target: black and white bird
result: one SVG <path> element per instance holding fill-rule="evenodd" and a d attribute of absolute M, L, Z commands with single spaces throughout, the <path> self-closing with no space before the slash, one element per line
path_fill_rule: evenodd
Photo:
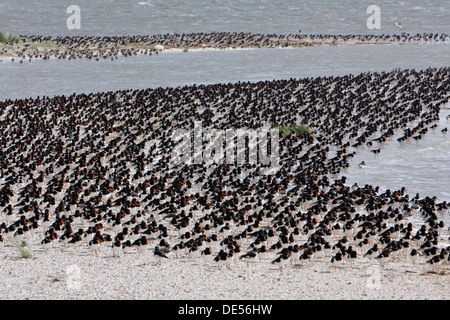
<path fill-rule="evenodd" d="M 248 261 L 256 259 L 258 256 L 258 250 L 256 249 L 254 249 L 244 254 L 239 257 L 239 260 L 245 259 L 243 260 L 247 261 L 247 265 L 248 265 Z"/>
<path fill-rule="evenodd" d="M 283 267 L 287 265 L 291 257 L 291 253 L 289 252 L 284 252 L 275 259 L 272 262 L 272 263 L 280 268 L 280 271 L 283 271 Z"/>
<path fill-rule="evenodd" d="M 218 265 L 220 270 L 221 266 L 225 265 L 229 266 L 230 261 L 232 258 L 231 252 L 231 254 L 226 252 L 222 249 L 220 251 L 214 259 L 214 260 Z"/>
<path fill-rule="evenodd" d="M 161 264 L 162 261 L 168 259 L 168 255 L 170 252 L 170 250 L 164 247 L 162 248 L 161 248 L 157 246 L 154 249 L 154 257 L 157 261 L 157 264 Z"/>

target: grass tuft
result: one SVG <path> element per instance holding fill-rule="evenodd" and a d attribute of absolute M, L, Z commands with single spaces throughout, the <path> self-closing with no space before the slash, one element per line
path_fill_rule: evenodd
<path fill-rule="evenodd" d="M 312 132 L 311 128 L 307 125 L 303 124 L 298 125 L 292 124 L 294 125 L 285 126 L 281 126 L 278 128 L 280 133 L 282 133 L 285 137 L 292 133 L 296 133 L 295 134 L 300 136 L 305 135 L 310 135 Z"/>
<path fill-rule="evenodd" d="M 10 44 L 18 43 L 20 38 L 7 32 L 3 31 L 0 30 L 0 41 L 1 43 Z"/>
<path fill-rule="evenodd" d="M 33 257 L 32 249 L 31 248 L 25 241 L 18 241 L 12 244 L 14 245 L 14 246 L 19 253 L 22 258 L 24 258 L 28 259 Z"/>

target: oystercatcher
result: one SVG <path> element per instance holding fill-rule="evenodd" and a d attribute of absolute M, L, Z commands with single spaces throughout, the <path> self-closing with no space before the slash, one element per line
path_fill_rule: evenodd
<path fill-rule="evenodd" d="M 214 259 L 214 260 L 218 265 L 220 271 L 222 265 L 228 265 L 229 261 L 232 257 L 231 255 L 226 252 L 225 252 L 222 248 Z"/>
<path fill-rule="evenodd" d="M 272 264 L 279 266 L 280 271 L 283 271 L 283 267 L 287 264 L 291 257 L 291 253 L 289 252 L 284 252 L 275 259 L 272 262 Z"/>
<path fill-rule="evenodd" d="M 162 260 L 167 260 L 168 258 L 167 254 L 169 253 L 166 248 L 166 250 L 161 249 L 160 247 L 156 246 L 154 250 L 154 258 L 157 260 L 157 264 L 161 265 Z"/>

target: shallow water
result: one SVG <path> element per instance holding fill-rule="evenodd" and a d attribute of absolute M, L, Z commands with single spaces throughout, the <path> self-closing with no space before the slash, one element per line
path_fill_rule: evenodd
<path fill-rule="evenodd" d="M 150 56 L 139 55 L 131 57 L 121 57 L 113 61 L 107 59 L 98 61 L 85 59 L 69 60 L 52 59 L 48 61 L 38 60 L 19 62 L 4 61 L 0 63 L 0 100 L 51 95 L 122 90 L 200 84 L 222 83 L 242 81 L 253 81 L 324 76 L 337 76 L 351 73 L 356 74 L 369 71 L 390 71 L 396 68 L 406 69 L 410 68 L 420 69 L 445 66 L 450 57 L 450 44 L 392 45 L 332 46 L 278 49 L 228 50 L 205 50 L 185 52 L 173 51 Z"/>
<path fill-rule="evenodd" d="M 364 148 L 357 153 L 347 171 L 343 173 L 349 180 L 349 184 L 357 183 L 362 186 L 366 184 L 377 185 L 384 189 L 398 190 L 406 186 L 407 193 L 414 197 L 418 192 L 420 197 L 431 196 L 438 196 L 438 202 L 450 201 L 450 179 L 448 179 L 450 154 L 450 136 L 445 136 L 440 132 L 444 128 L 450 126 L 450 122 L 445 119 L 446 115 L 450 114 L 450 109 L 441 110 L 439 126 L 434 130 L 430 130 L 422 139 L 417 141 L 413 140 L 400 143 L 396 140 L 400 135 L 394 136 L 390 141 L 379 145 L 375 144 L 370 148 Z M 381 147 L 381 153 L 376 156 L 369 150 Z M 363 161 L 367 165 L 361 169 L 358 164 Z"/>

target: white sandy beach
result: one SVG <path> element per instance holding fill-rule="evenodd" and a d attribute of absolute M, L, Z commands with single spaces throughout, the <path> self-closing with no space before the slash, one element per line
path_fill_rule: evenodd
<path fill-rule="evenodd" d="M 392 300 L 403 299 L 450 299 L 450 265 L 441 265 L 437 273 L 432 265 L 421 262 L 415 264 L 401 260 L 389 262 L 383 269 L 378 263 L 363 259 L 353 263 L 347 262 L 337 269 L 326 258 L 315 259 L 308 265 L 299 263 L 289 264 L 281 271 L 270 263 L 272 254 L 262 257 L 261 262 L 257 260 L 248 262 L 235 258 L 228 269 L 225 265 L 220 268 L 212 259 L 207 262 L 198 257 L 194 260 L 183 257 L 170 256 L 170 260 L 162 261 L 160 265 L 154 258 L 151 246 L 145 254 L 137 254 L 135 250 L 120 257 L 113 257 L 110 247 L 102 247 L 99 256 L 92 255 L 87 246 L 76 248 L 54 247 L 45 252 L 38 244 L 34 247 L 33 258 L 22 258 L 14 247 L 4 243 L 0 256 L 0 299 L 136 299 L 168 300 L 175 299 L 203 300 L 242 299 L 246 300 L 353 299 L 387 299 Z"/>

